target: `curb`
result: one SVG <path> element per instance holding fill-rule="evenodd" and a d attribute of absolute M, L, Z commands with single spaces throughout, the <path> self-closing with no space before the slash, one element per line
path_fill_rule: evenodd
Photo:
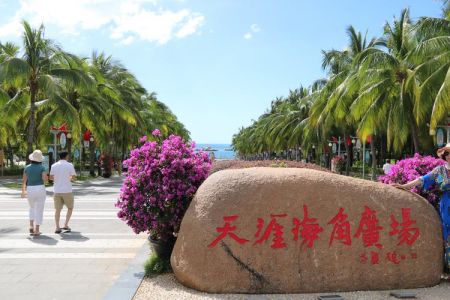
<path fill-rule="evenodd" d="M 132 299 L 137 291 L 143 279 L 144 275 L 144 263 L 149 256 L 150 252 L 150 247 L 146 241 L 136 256 L 120 276 L 109 289 L 106 294 L 103 298 L 103 300 L 121 300 Z"/>

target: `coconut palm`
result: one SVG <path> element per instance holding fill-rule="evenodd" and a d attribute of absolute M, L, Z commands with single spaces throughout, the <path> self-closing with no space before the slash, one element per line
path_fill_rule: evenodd
<path fill-rule="evenodd" d="M 0 65 L 0 82 L 11 82 L 18 81 L 24 84 L 19 88 L 18 94 L 28 98 L 29 105 L 21 109 L 28 109 L 27 142 L 27 153 L 31 153 L 35 142 L 38 135 L 36 123 L 36 118 L 37 104 L 41 101 L 50 98 L 56 97 L 59 87 L 61 81 L 73 82 L 76 85 L 80 84 L 80 73 L 75 70 L 62 67 L 60 61 L 69 55 L 63 51 L 49 40 L 44 38 L 44 26 L 34 29 L 24 20 L 23 25 L 24 30 L 23 37 L 23 51 L 24 53 L 22 57 L 10 56 L 5 57 Z M 21 97 L 10 99 L 20 101 Z M 10 101 L 9 105 L 15 105 L 14 101 Z"/>

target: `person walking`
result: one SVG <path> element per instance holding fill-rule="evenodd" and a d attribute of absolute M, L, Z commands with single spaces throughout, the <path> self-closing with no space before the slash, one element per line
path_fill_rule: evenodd
<path fill-rule="evenodd" d="M 22 182 L 22 189 L 21 198 L 28 198 L 29 208 L 29 231 L 30 235 L 35 236 L 41 235 L 39 228 L 43 221 L 43 214 L 46 196 L 45 184 L 48 179 L 48 177 L 44 167 L 42 166 L 43 156 L 41 150 L 36 150 L 29 155 L 30 164 L 25 167 Z"/>
<path fill-rule="evenodd" d="M 437 152 L 437 156 L 446 162 L 446 163 L 435 168 L 427 174 L 402 185 L 398 184 L 391 184 L 395 187 L 408 190 L 416 186 L 420 186 L 427 191 L 435 186 L 442 191 L 442 195 L 439 200 L 439 209 L 442 226 L 442 231 L 445 249 L 444 256 L 446 268 L 450 270 L 450 142 L 444 147 L 440 148 Z"/>
<path fill-rule="evenodd" d="M 54 196 L 55 218 L 56 227 L 55 232 L 57 234 L 61 233 L 63 229 L 66 232 L 70 232 L 69 222 L 73 211 L 74 205 L 74 197 L 72 191 L 72 186 L 71 181 L 75 178 L 76 174 L 74 167 L 68 160 L 68 152 L 62 152 L 59 154 L 60 160 L 51 166 L 50 177 L 54 182 Z M 64 205 L 67 207 L 67 212 L 65 222 L 62 228 L 60 226 L 60 219 L 61 211 Z"/>

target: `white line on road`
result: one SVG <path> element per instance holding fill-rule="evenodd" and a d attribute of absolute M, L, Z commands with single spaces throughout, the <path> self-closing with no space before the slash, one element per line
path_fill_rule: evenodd
<path fill-rule="evenodd" d="M 33 239 L 25 239 L 21 240 L 17 239 L 0 239 L 0 249 L 4 249 L 43 248 L 51 248 L 55 249 L 60 248 L 136 248 L 140 247 L 144 244 L 145 240 L 143 239 L 101 239 L 69 240 L 63 240 L 47 239 L 43 237 L 37 237 Z"/>
<path fill-rule="evenodd" d="M 113 259 L 111 258 L 120 259 L 128 259 L 136 257 L 136 253 L 14 253 L 0 253 L 0 259 L 57 259 L 61 258 L 68 259 Z"/>
<path fill-rule="evenodd" d="M 120 219 L 116 216 L 117 217 L 79 217 L 75 216 L 70 219 L 71 220 L 118 220 Z M 24 217 L 18 216 L 16 217 L 0 217 L 0 220 L 28 220 L 28 217 L 22 216 Z"/>
<path fill-rule="evenodd" d="M 96 236 L 130 236 L 142 237 L 131 232 L 129 233 L 86 233 L 82 232 L 78 233 L 71 232 L 73 233 L 63 233 L 64 238 L 65 237 L 77 237 L 81 236 L 85 237 Z M 0 233 L 0 236 L 4 237 L 11 236 L 27 236 L 30 234 L 25 232 L 23 233 Z M 61 234 L 45 234 L 45 236 L 60 237 L 61 237 Z M 144 235 L 141 236 L 144 238 Z"/>
<path fill-rule="evenodd" d="M 117 211 L 84 211 L 74 210 L 73 215 L 74 216 L 115 216 L 117 215 Z M 28 216 L 28 211 L 0 211 L 0 217 L 3 216 Z M 44 216 L 54 216 L 54 211 L 44 211 Z"/>
<path fill-rule="evenodd" d="M 79 203 L 116 203 L 117 201 L 117 199 L 110 200 L 112 199 L 110 198 L 108 198 L 104 200 L 77 200 L 77 198 L 75 195 L 75 205 Z M 27 203 L 26 200 L 27 199 L 21 199 L 19 196 L 17 199 L 13 200 L 7 199 L 9 200 L 4 200 L 0 199 L 0 203 L 14 203 L 18 204 L 23 203 Z M 53 199 L 49 199 L 46 203 L 50 203 L 53 204 Z M 20 202 L 20 201 L 24 201 L 25 202 Z"/>

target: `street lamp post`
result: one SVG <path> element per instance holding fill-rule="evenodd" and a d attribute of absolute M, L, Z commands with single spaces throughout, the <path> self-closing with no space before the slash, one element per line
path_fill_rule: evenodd
<path fill-rule="evenodd" d="M 94 166 L 95 154 L 94 138 L 91 134 L 90 140 L 89 138 L 90 144 L 89 142 L 90 158 L 90 174 L 92 177 L 96 177 L 95 176 Z"/>
<path fill-rule="evenodd" d="M 67 134 L 67 147 L 69 155 L 71 156 L 72 152 L 71 153 L 72 149 L 72 136 L 70 132 L 68 133 Z"/>

